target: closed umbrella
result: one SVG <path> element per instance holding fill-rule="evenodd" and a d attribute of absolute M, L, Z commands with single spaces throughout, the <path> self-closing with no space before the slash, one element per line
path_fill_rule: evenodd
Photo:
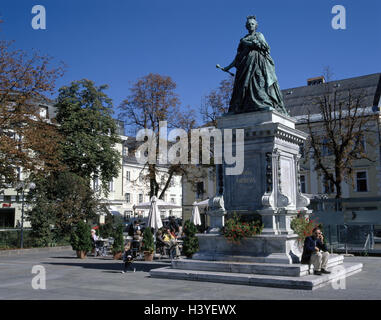
<path fill-rule="evenodd" d="M 160 217 L 160 212 L 157 203 L 157 199 L 154 195 L 152 198 L 151 196 L 151 205 L 149 211 L 148 224 L 147 224 L 149 228 L 153 228 L 154 230 L 154 240 L 155 252 L 156 250 L 156 234 L 157 230 L 161 228 L 163 226 L 162 221 Z"/>
<path fill-rule="evenodd" d="M 149 209 L 148 226 L 149 227 L 154 229 L 156 231 L 155 232 L 163 226 L 162 221 L 160 217 L 160 212 L 157 203 L 157 199 L 154 195 L 151 199 L 151 205 Z"/>
<path fill-rule="evenodd" d="M 194 225 L 201 225 L 201 220 L 199 211 L 198 206 L 196 202 L 194 202 L 192 211 L 192 215 L 190 221 L 193 222 Z"/>

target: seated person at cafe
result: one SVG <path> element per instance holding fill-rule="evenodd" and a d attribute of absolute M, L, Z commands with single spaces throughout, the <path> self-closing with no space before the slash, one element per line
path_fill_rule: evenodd
<path fill-rule="evenodd" d="M 312 264 L 314 267 L 314 274 L 317 275 L 327 274 L 332 273 L 326 270 L 329 256 L 329 253 L 324 242 L 323 234 L 320 229 L 316 227 L 313 229 L 312 236 L 306 237 L 304 244 L 302 257 L 301 262 L 303 264 Z"/>
<path fill-rule="evenodd" d="M 180 256 L 180 252 L 176 238 L 171 232 L 172 231 L 168 228 L 169 229 L 165 229 L 165 233 L 163 237 L 164 242 L 170 247 L 170 254 L 171 256 L 176 258 Z"/>
<path fill-rule="evenodd" d="M 156 236 L 156 247 L 161 251 L 159 252 L 164 253 L 164 248 L 167 247 L 169 248 L 169 243 L 164 241 L 162 234 L 163 233 L 159 230 L 158 229 Z"/>

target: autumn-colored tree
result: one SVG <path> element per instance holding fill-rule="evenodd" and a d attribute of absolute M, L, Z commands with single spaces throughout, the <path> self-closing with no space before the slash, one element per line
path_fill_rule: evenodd
<path fill-rule="evenodd" d="M 373 112 L 371 108 L 365 105 L 366 92 L 361 89 L 351 88 L 342 90 L 332 82 L 320 84 L 325 87 L 325 92 L 312 102 L 314 111 L 308 110 L 308 114 L 305 121 L 308 129 L 309 137 L 306 150 L 310 150 L 314 161 L 315 166 L 314 170 L 321 174 L 327 183 L 334 186 L 337 200 L 342 197 L 342 187 L 341 185 L 343 181 L 353 184 L 354 165 L 354 161 L 362 159 L 373 161 L 365 151 L 364 146 L 364 142 L 373 146 L 372 135 L 377 127 L 378 115 Z M 329 69 L 327 69 L 327 78 L 330 79 Z"/>
<path fill-rule="evenodd" d="M 132 128 L 135 133 L 140 129 L 152 129 L 156 138 L 156 144 L 157 160 L 159 156 L 159 140 L 165 138 L 159 136 L 159 122 L 166 121 L 169 129 L 174 127 L 183 129 L 189 133 L 192 128 L 196 126 L 194 111 L 188 107 L 185 111 L 181 110 L 178 96 L 175 91 L 176 87 L 176 83 L 168 76 L 164 76 L 151 73 L 135 81 L 131 89 L 131 94 L 123 101 L 119 107 L 119 118 Z M 162 199 L 171 182 L 174 175 L 188 176 L 191 171 L 193 175 L 200 174 L 195 170 L 190 170 L 191 165 L 183 164 L 175 164 L 167 165 L 167 173 L 159 180 L 159 166 L 155 163 L 146 163 L 143 169 L 147 169 L 148 173 L 145 177 L 149 184 L 150 190 L 150 197 L 154 195 Z"/>
<path fill-rule="evenodd" d="M 233 88 L 234 80 L 233 76 L 221 81 L 218 88 L 210 91 L 210 93 L 203 97 L 203 100 L 200 108 L 200 112 L 203 117 L 203 121 L 215 126 L 217 125 L 216 119 L 225 113 L 227 113 L 229 109 L 229 105 Z"/>
<path fill-rule="evenodd" d="M 60 136 L 54 123 L 41 113 L 41 105 L 52 104 L 45 96 L 54 92 L 55 80 L 63 74 L 63 66 L 51 67 L 52 58 L 35 53 L 29 55 L 20 50 L 13 49 L 12 42 L 1 40 L 0 45 L 0 189 L 9 184 L 13 184 L 20 179 L 18 173 L 19 167 L 28 175 L 32 173 L 46 173 L 59 168 L 60 164 L 57 146 Z"/>

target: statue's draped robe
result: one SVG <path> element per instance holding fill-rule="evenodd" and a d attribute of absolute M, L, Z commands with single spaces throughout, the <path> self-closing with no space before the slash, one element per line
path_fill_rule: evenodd
<path fill-rule="evenodd" d="M 256 32 L 254 37 L 249 35 L 242 39 L 238 47 L 237 54 L 234 65 L 237 69 L 229 111 L 237 113 L 263 110 L 267 110 L 271 107 L 282 112 L 286 113 L 283 102 L 282 94 L 280 90 L 275 72 L 275 66 L 273 61 L 269 54 L 270 49 L 262 33 Z"/>

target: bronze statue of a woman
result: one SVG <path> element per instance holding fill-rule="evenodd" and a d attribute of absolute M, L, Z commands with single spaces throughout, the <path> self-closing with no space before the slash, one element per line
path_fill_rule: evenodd
<path fill-rule="evenodd" d="M 275 66 L 270 54 L 270 48 L 265 39 L 262 33 L 256 31 L 258 25 L 255 16 L 247 16 L 246 27 L 249 33 L 241 39 L 237 50 L 237 54 L 233 62 L 222 70 L 228 72 L 232 67 L 236 67 L 236 72 L 233 91 L 230 103 L 229 113 L 238 113 L 267 110 L 277 110 L 283 113 L 287 114 L 283 101 L 282 94 L 280 90 L 275 72 Z"/>

